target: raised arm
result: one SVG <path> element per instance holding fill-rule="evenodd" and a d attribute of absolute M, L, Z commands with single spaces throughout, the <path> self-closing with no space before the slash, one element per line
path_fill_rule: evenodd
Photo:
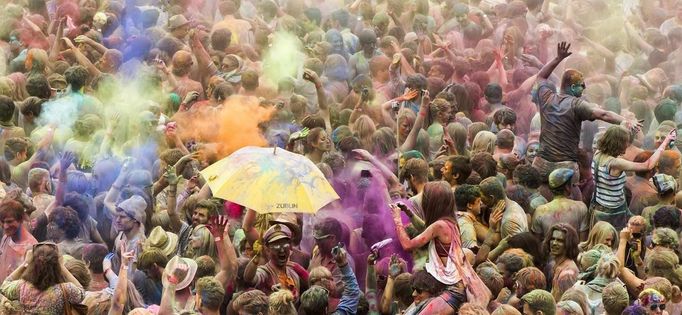
<path fill-rule="evenodd" d="M 56 22 L 58 23 L 56 34 L 50 50 L 49 56 L 49 60 L 52 61 L 56 61 L 61 51 L 61 38 L 63 37 L 63 33 L 64 23 L 65 25 L 67 19 L 63 18 Z"/>
<path fill-rule="evenodd" d="M 119 175 L 110 188 L 105 197 L 104 204 L 107 209 L 113 214 L 117 213 L 116 212 L 116 204 L 121 193 L 121 190 L 126 181 L 128 174 L 132 168 L 132 164 L 130 160 L 124 162 L 123 166 Z"/>
<path fill-rule="evenodd" d="M 215 278 L 226 288 L 236 277 L 238 265 L 236 252 L 232 242 L 229 237 L 228 216 L 221 215 L 212 219 L 209 228 L 215 239 L 217 245 L 218 254 L 220 262 L 220 271 L 216 274 Z"/>
<path fill-rule="evenodd" d="M 100 54 L 104 54 L 108 49 L 103 45 L 88 37 L 84 35 L 79 35 L 73 40 L 77 43 L 84 43 L 90 46 L 100 53 Z"/>
<path fill-rule="evenodd" d="M 121 242 L 121 260 L 120 269 L 118 275 L 118 282 L 115 288 L 113 296 L 111 300 L 111 305 L 108 315 L 122 315 L 127 300 L 128 272 L 129 265 L 130 261 L 135 258 L 135 250 L 126 251 L 125 242 Z"/>
<path fill-rule="evenodd" d="M 367 151 L 363 149 L 356 149 L 352 151 L 358 158 L 367 161 L 381 171 L 383 178 L 387 181 L 389 189 L 395 188 L 395 187 L 400 185 L 399 179 L 397 177 L 385 164 L 378 160 L 375 156 L 371 154 Z"/>
<path fill-rule="evenodd" d="M 345 249 L 337 247 L 332 252 L 336 263 L 342 274 L 342 280 L 344 285 L 344 289 L 340 301 L 334 314 L 356 314 L 360 298 L 361 292 L 355 275 L 352 269 L 348 263 L 347 253 Z"/>
<path fill-rule="evenodd" d="M 332 130 L 329 107 L 328 107 L 326 94 L 324 88 L 320 79 L 316 72 L 309 69 L 304 69 L 303 79 L 310 82 L 314 84 L 316 91 L 317 98 L 318 102 L 318 106 L 323 117 L 325 121 L 325 128 L 328 134 L 331 134 Z"/>
<path fill-rule="evenodd" d="M 561 42 L 557 44 L 557 56 L 543 67 L 540 71 L 538 75 L 538 79 L 544 80 L 548 79 L 551 74 L 558 65 L 565 59 L 573 53 L 569 51 L 571 45 L 566 42 Z"/>
<path fill-rule="evenodd" d="M 670 143 L 675 141 L 676 137 L 676 129 L 672 129 L 666 137 L 659 147 L 655 150 L 653 154 L 647 161 L 638 163 L 619 158 L 614 159 L 611 165 L 615 169 L 623 171 L 630 171 L 634 172 L 651 170 L 657 165 L 661 155 L 664 150 L 668 147 Z"/>
<path fill-rule="evenodd" d="M 68 37 L 62 37 L 62 39 L 69 48 L 80 65 L 84 66 L 92 77 L 99 77 L 101 74 L 100 70 L 96 66 L 76 47 L 74 45 Z"/>
<path fill-rule="evenodd" d="M 175 167 L 169 167 L 164 175 L 169 186 L 167 200 L 167 212 L 169 216 L 170 220 L 170 227 L 173 233 L 179 233 L 181 229 L 182 225 L 182 221 L 177 211 L 176 202 L 177 204 L 177 186 L 179 179 Z"/>
<path fill-rule="evenodd" d="M 416 145 L 418 135 L 423 126 L 425 120 L 428 114 L 429 116 L 430 104 L 431 100 L 428 91 L 424 91 L 422 96 L 420 109 L 414 124 L 410 132 L 407 137 L 403 143 L 399 148 L 401 152 L 405 152 L 413 149 Z"/>
<path fill-rule="evenodd" d="M 628 243 L 632 237 L 630 230 L 626 226 L 620 233 L 618 249 L 617 248 L 616 256 L 620 264 L 620 272 L 619 276 L 629 289 L 633 291 L 638 291 L 640 286 L 644 284 L 644 281 L 633 274 L 625 265 L 626 259 L 625 260 L 627 248 Z"/>

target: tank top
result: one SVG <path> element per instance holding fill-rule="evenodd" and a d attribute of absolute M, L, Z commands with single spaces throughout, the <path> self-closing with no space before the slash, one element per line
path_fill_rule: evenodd
<path fill-rule="evenodd" d="M 610 174 L 610 166 L 614 158 L 609 156 L 605 158 L 602 164 L 598 163 L 603 156 L 602 152 L 597 152 L 594 157 L 592 164 L 592 174 L 595 181 L 595 201 L 602 206 L 609 208 L 617 208 L 626 203 L 624 190 L 626 179 L 626 175 L 624 171 L 618 176 L 614 176 Z"/>

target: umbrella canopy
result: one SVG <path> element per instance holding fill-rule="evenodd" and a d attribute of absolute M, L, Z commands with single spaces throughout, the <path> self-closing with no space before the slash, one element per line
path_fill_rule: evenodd
<path fill-rule="evenodd" d="M 214 196 L 242 205 L 261 213 L 286 212 L 314 213 L 327 204 L 340 198 L 319 169 L 308 159 L 304 156 L 276 148 L 245 147 L 201 171 L 211 189 Z"/>

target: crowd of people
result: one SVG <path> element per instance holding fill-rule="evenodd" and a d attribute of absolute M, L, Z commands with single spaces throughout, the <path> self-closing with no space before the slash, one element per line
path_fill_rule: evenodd
<path fill-rule="evenodd" d="M 682 229 L 682 139 L 676 139 L 682 120 L 682 0 L 6 0 L 0 18 L 0 314 L 434 314 L 555 315 L 682 314 L 682 274 L 679 234 Z M 302 155 L 318 168 L 340 197 L 313 213 L 261 213 L 215 195 L 201 171 L 244 146 L 278 147 Z"/>

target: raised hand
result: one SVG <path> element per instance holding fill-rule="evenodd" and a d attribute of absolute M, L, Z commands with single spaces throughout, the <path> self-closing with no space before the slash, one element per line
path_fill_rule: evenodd
<path fill-rule="evenodd" d="M 362 149 L 356 149 L 352 150 L 354 157 L 359 160 L 369 161 L 373 159 L 374 158 L 373 155 L 366 150 Z"/>
<path fill-rule="evenodd" d="M 557 46 L 557 57 L 561 59 L 564 59 L 568 57 L 573 54 L 569 50 L 571 46 L 569 43 L 565 42 L 559 42 Z"/>
<path fill-rule="evenodd" d="M 168 185 L 174 186 L 178 184 L 179 180 L 179 178 L 177 174 L 176 169 L 174 166 L 169 166 L 171 167 L 168 167 L 165 174 L 164 175 L 166 182 L 167 180 Z"/>
<path fill-rule="evenodd" d="M 60 169 L 61 171 L 65 171 L 73 164 L 75 160 L 75 156 L 73 152 L 68 151 L 64 151 L 66 152 L 63 152 L 59 160 Z"/>
<path fill-rule="evenodd" d="M 368 256 L 367 261 L 368 265 L 375 265 L 379 257 L 378 252 L 374 250 L 372 250 Z"/>
<path fill-rule="evenodd" d="M 404 94 L 396 99 L 398 101 L 406 101 L 411 100 L 418 96 L 419 95 L 419 91 L 411 89 L 408 89 L 405 94 Z"/>
<path fill-rule="evenodd" d="M 305 69 L 303 75 L 303 79 L 312 83 L 319 83 L 320 80 L 319 77 L 316 72 L 309 69 Z"/>
<path fill-rule="evenodd" d="M 110 270 L 112 266 L 112 261 L 114 257 L 115 254 L 114 253 L 110 253 L 106 255 L 102 262 L 102 267 L 104 272 L 105 271 Z"/>
<path fill-rule="evenodd" d="M 389 275 L 394 279 L 403 272 L 402 264 L 401 263 L 397 255 L 398 254 L 392 254 L 390 261 L 389 268 Z"/>
<path fill-rule="evenodd" d="M 217 216 L 213 216 L 210 221 L 208 227 L 211 233 L 214 237 L 215 238 L 219 237 L 225 232 L 228 230 L 228 224 L 229 220 L 228 216 L 224 215 L 219 215 Z"/>

